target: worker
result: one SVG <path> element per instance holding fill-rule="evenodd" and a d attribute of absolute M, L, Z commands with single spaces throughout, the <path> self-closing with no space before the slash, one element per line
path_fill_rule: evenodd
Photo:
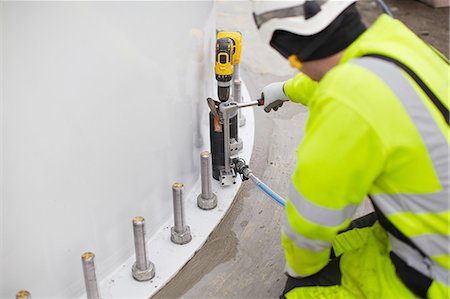
<path fill-rule="evenodd" d="M 304 137 L 297 150 L 297 164 L 293 174 L 286 207 L 286 220 L 282 229 L 282 245 L 285 250 L 287 281 L 282 298 L 449 298 L 449 273 L 450 265 L 449 242 L 450 225 L 449 198 L 449 64 L 444 56 L 420 39 L 401 22 L 383 13 L 368 29 L 362 22 L 354 1 L 254 1 L 254 19 L 262 38 L 301 72 L 289 80 L 270 84 L 262 89 L 266 110 L 277 110 L 286 100 L 309 106 L 309 116 Z M 374 206 L 374 212 L 352 222 L 353 215 L 367 195 Z"/>

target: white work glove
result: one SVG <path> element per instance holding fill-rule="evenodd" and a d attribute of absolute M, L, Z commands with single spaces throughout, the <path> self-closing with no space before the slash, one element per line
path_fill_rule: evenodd
<path fill-rule="evenodd" d="M 289 101 L 289 98 L 285 95 L 283 87 L 285 82 L 276 82 L 268 85 L 263 88 L 262 93 L 262 97 L 264 100 L 264 111 L 268 113 L 269 112 L 273 109 L 275 111 L 279 110 L 277 109 L 282 106 L 284 102 Z"/>

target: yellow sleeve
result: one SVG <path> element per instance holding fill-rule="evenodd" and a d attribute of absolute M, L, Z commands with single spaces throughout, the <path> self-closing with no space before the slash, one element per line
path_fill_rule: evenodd
<path fill-rule="evenodd" d="M 286 220 L 283 228 L 282 241 L 288 265 L 300 276 L 308 276 L 317 272 L 328 263 L 331 245 L 337 233 L 348 226 L 357 207 L 368 193 L 372 185 L 384 166 L 385 154 L 379 136 L 365 119 L 355 111 L 341 102 L 336 97 L 337 92 L 326 94 L 318 91 L 310 104 L 310 117 L 307 124 L 305 136 L 297 152 L 297 165 L 292 177 L 292 182 L 286 207 Z"/>
<path fill-rule="evenodd" d="M 318 86 L 318 82 L 314 81 L 305 74 L 300 72 L 294 77 L 286 81 L 284 85 L 284 91 L 286 95 L 291 101 L 302 104 L 308 106 L 308 103 L 311 98 L 316 90 Z"/>

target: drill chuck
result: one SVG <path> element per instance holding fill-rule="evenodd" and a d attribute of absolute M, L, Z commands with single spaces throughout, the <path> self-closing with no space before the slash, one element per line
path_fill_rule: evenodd
<path fill-rule="evenodd" d="M 230 97 L 230 86 L 222 86 L 218 85 L 218 97 L 221 102 L 227 102 Z"/>

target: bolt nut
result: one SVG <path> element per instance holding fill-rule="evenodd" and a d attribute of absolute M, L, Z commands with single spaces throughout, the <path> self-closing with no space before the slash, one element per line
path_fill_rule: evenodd
<path fill-rule="evenodd" d="M 214 209 L 217 205 L 217 197 L 213 192 L 212 196 L 213 194 L 212 198 L 208 199 L 203 198 L 201 193 L 200 195 L 199 195 L 197 199 L 197 203 L 198 207 L 204 210 L 209 210 Z"/>
<path fill-rule="evenodd" d="M 155 275 L 155 267 L 153 263 L 149 261 L 148 264 L 147 269 L 143 270 L 138 269 L 136 263 L 133 264 L 132 269 L 132 277 L 138 281 L 147 281 L 152 279 Z"/>
<path fill-rule="evenodd" d="M 189 226 L 186 226 L 185 231 L 182 233 L 178 233 L 176 232 L 174 227 L 171 228 L 171 241 L 176 244 L 181 245 L 188 243 L 192 240 L 192 238 Z"/>

